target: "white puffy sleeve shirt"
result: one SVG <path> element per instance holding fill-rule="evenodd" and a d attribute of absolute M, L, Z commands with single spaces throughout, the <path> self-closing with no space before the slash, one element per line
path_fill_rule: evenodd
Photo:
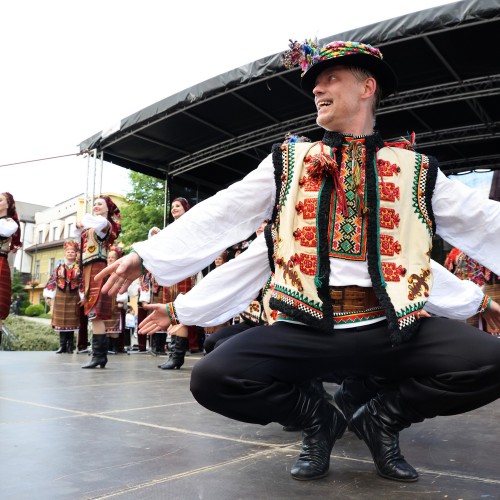
<path fill-rule="evenodd" d="M 134 249 L 140 255 L 146 268 L 153 274 L 160 285 L 171 286 L 188 277 L 195 275 L 214 261 L 221 252 L 232 245 L 249 237 L 262 224 L 263 220 L 270 218 L 275 201 L 275 191 L 274 170 L 271 154 L 261 162 L 258 168 L 239 181 L 193 207 L 180 218 L 149 239 L 132 245 Z"/>
<path fill-rule="evenodd" d="M 0 220 L 0 236 L 7 238 L 11 236 L 16 232 L 18 228 L 18 225 L 13 218 L 3 218 L 1 219 Z"/>
<path fill-rule="evenodd" d="M 220 252 L 233 244 L 246 238 L 257 229 L 263 220 L 270 217 L 275 201 L 275 185 L 272 159 L 270 154 L 256 169 L 240 181 L 195 206 L 175 222 L 147 241 L 137 243 L 133 246 L 143 260 L 146 268 L 151 271 L 161 285 L 171 285 L 194 274 L 211 263 Z M 500 203 L 486 199 L 465 185 L 449 179 L 439 170 L 432 201 L 437 234 L 494 272 L 500 275 Z M 270 273 L 265 240 L 257 238 L 243 254 L 222 266 L 212 279 L 218 279 L 217 286 L 207 277 L 187 294 L 176 299 L 175 304 L 180 322 L 205 326 L 218 324 L 242 311 L 255 297 Z M 337 276 L 341 275 L 344 281 L 342 285 L 354 284 L 371 286 L 366 262 L 357 262 L 354 269 L 348 260 L 347 267 L 341 269 L 343 263 L 337 259 L 334 266 Z M 197 295 L 202 284 L 203 299 L 198 302 Z M 246 259 L 251 260 L 252 265 L 244 269 L 239 267 L 246 264 Z M 245 256 L 243 263 L 237 260 Z"/>

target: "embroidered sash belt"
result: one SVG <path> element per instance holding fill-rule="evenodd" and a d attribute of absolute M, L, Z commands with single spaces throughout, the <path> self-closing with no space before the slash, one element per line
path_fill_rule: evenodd
<path fill-rule="evenodd" d="M 379 302 L 372 287 L 361 287 L 354 285 L 350 286 L 342 286 L 338 287 L 334 286 L 330 286 L 330 297 L 333 302 L 333 307 L 334 313 L 345 312 L 355 312 L 364 311 L 371 308 L 379 307 Z"/>

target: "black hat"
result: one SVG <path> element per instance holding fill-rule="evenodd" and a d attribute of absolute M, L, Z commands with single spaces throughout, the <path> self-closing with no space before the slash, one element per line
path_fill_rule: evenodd
<path fill-rule="evenodd" d="M 323 47 L 319 48 L 316 42 L 310 40 L 300 44 L 296 42 L 290 41 L 290 50 L 283 55 L 283 64 L 289 68 L 300 65 L 303 70 L 301 87 L 312 92 L 318 75 L 325 69 L 335 65 L 351 66 L 365 69 L 371 72 L 381 87 L 384 98 L 393 93 L 397 87 L 397 79 L 392 69 L 384 60 L 380 50 L 368 44 L 350 41 L 333 41 Z"/>

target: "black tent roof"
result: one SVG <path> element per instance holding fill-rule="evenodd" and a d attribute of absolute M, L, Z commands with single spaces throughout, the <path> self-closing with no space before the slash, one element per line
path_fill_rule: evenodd
<path fill-rule="evenodd" d="M 418 151 L 437 157 L 443 171 L 447 174 L 479 169 L 500 169 L 500 58 L 496 52 L 500 30 L 500 0 L 474 0 L 458 2 L 410 14 L 339 34 L 320 40 L 322 44 L 334 40 L 358 40 L 378 46 L 397 74 L 399 82 L 398 93 L 384 100 L 378 114 L 377 124 L 385 139 L 393 139 L 416 132 Z M 285 70 L 278 53 L 208 80 L 160 101 L 123 119 L 118 130 L 110 134 L 100 133 L 80 143 L 80 152 L 95 149 L 109 162 L 159 178 L 174 178 L 179 182 L 194 183 L 209 195 L 247 175 L 270 151 L 271 145 L 282 140 L 287 132 L 294 132 L 318 141 L 323 134 L 314 121 L 316 115 L 312 96 L 300 88 L 300 70 Z"/>

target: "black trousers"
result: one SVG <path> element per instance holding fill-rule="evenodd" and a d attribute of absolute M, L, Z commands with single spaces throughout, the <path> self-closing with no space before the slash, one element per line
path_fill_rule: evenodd
<path fill-rule="evenodd" d="M 236 420 L 264 425 L 273 422 L 286 422 L 299 398 L 299 382 L 333 372 L 342 373 L 344 377 L 380 377 L 390 382 L 391 389 L 398 391 L 412 423 L 440 415 L 460 414 L 482 406 L 500 397 L 500 339 L 483 332 L 462 322 L 436 317 L 421 319 L 421 327 L 412 339 L 398 346 L 391 346 L 386 326 L 363 331 L 338 329 L 329 334 L 307 326 L 278 322 L 272 326 L 256 327 L 240 333 L 219 346 L 195 365 L 191 376 L 191 390 L 196 400 L 206 408 Z"/>
<path fill-rule="evenodd" d="M 235 324 L 220 329 L 206 337 L 204 344 L 204 348 L 206 353 L 210 353 L 211 352 L 222 343 L 235 335 L 236 335 L 253 327 L 243 322 Z"/>

